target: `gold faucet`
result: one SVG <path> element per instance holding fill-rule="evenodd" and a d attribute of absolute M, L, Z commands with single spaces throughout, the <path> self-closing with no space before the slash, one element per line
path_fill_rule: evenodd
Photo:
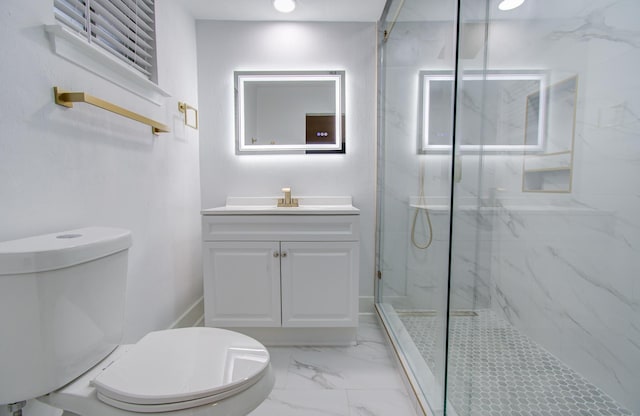
<path fill-rule="evenodd" d="M 298 199 L 294 198 L 291 198 L 291 189 L 290 187 L 286 187 L 281 189 L 284 194 L 284 198 L 278 199 L 277 207 L 298 207 Z"/>

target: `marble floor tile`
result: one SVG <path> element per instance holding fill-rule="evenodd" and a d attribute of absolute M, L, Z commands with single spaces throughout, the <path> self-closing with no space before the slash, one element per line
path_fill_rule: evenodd
<path fill-rule="evenodd" d="M 359 345 L 348 349 L 339 348 L 329 349 L 301 349 L 293 351 L 289 368 L 288 381 L 291 389 L 392 389 L 402 385 L 402 381 L 395 366 L 387 352 L 382 358 L 378 352 L 368 347 Z"/>
<path fill-rule="evenodd" d="M 286 388 L 288 379 L 288 373 L 291 357 L 291 348 L 281 347 L 268 347 L 270 357 L 271 365 L 274 371 L 275 377 L 275 382 L 274 389 L 282 389 Z"/>
<path fill-rule="evenodd" d="M 269 347 L 271 362 L 276 378 L 274 389 L 268 399 L 249 416 L 314 416 L 318 415 L 341 416 L 416 416 L 414 406 L 407 394 L 398 369 L 377 320 L 374 316 L 361 316 L 358 330 L 357 345 L 346 347 Z"/>
<path fill-rule="evenodd" d="M 415 410 L 404 388 L 396 390 L 347 390 L 347 394 L 350 411 L 350 416 L 416 416 Z"/>
<path fill-rule="evenodd" d="M 373 342 L 386 343 L 386 339 L 382 329 L 376 317 L 372 315 L 363 315 L 359 320 L 359 325 L 357 333 L 357 337 L 358 341 L 365 342 Z"/>
<path fill-rule="evenodd" d="M 306 391 L 278 390 L 274 389 L 268 398 L 257 408 L 249 416 L 350 416 L 346 390 L 310 390 Z"/>

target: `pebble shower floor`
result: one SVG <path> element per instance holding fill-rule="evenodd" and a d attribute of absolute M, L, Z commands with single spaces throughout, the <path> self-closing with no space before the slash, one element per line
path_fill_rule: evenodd
<path fill-rule="evenodd" d="M 489 310 L 480 310 L 475 313 L 450 316 L 448 399 L 458 416 L 596 416 L 633 415 L 600 390 Z M 440 333 L 441 320 L 429 313 L 398 312 L 399 316 L 418 349 L 430 368 L 434 369 L 437 340 L 436 334 Z"/>

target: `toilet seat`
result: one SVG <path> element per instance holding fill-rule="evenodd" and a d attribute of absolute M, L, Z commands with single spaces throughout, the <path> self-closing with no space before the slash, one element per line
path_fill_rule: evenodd
<path fill-rule="evenodd" d="M 111 406 L 125 410 L 140 413 L 152 413 L 171 412 L 209 404 L 231 397 L 247 389 L 259 380 L 252 380 L 251 383 L 241 385 L 235 388 L 219 394 L 202 398 L 173 403 L 157 404 L 137 404 L 118 401 L 97 393 L 97 396 L 99 400 Z"/>
<path fill-rule="evenodd" d="M 125 354 L 108 365 L 91 383 L 96 389 L 99 399 L 112 406 L 138 412 L 167 411 L 196 406 L 216 401 L 244 390 L 255 382 L 265 371 L 269 363 L 269 352 L 257 341 L 240 333 L 214 328 L 183 328 L 172 330 L 152 332 L 146 335 Z"/>
<path fill-rule="evenodd" d="M 102 414 L 121 415 L 135 413 L 180 415 L 184 413 L 190 415 L 203 414 L 207 415 L 226 414 L 245 414 L 264 400 L 272 389 L 274 381 L 267 349 L 256 340 L 239 333 L 217 328 L 183 328 L 154 332 L 146 335 L 137 344 L 118 347 L 112 354 L 82 376 L 63 388 L 39 399 L 46 403 L 81 415 Z"/>

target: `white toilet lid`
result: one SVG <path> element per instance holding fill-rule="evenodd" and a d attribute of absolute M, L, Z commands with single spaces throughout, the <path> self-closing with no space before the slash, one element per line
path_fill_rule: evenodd
<path fill-rule="evenodd" d="M 116 407 L 118 403 L 137 405 L 151 405 L 172 404 L 177 407 L 189 407 L 203 402 L 199 399 L 222 397 L 245 389 L 257 381 L 263 374 L 269 365 L 269 353 L 261 343 L 245 335 L 218 328 L 183 328 L 149 333 L 120 358 L 113 362 L 92 381 L 101 399 Z M 177 402 L 186 402 L 181 406 Z"/>

